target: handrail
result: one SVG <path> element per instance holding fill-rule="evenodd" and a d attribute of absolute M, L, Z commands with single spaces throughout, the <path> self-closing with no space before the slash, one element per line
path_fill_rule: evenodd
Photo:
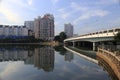
<path fill-rule="evenodd" d="M 119 72 L 120 72 L 120 52 L 118 51 L 111 52 L 108 48 L 108 50 L 106 50 L 102 48 L 98 48 L 98 53 L 100 53 L 104 55 L 110 59 L 117 67 Z"/>

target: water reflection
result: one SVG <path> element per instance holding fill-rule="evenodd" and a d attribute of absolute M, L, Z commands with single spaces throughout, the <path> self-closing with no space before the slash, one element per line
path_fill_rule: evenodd
<path fill-rule="evenodd" d="M 62 46 L 56 46 L 54 47 L 55 51 L 59 52 L 60 55 L 66 55 L 64 54 L 68 51 Z"/>
<path fill-rule="evenodd" d="M 3 47 L 5 48 L 0 48 L 0 59 L 1 63 L 3 61 L 25 61 L 23 62 L 27 65 L 30 64 L 35 65 L 33 66 L 39 69 L 43 69 L 45 71 L 50 72 L 48 71 L 53 71 L 54 67 L 54 50 L 53 48 L 49 46 L 49 47 L 36 48 L 30 49 L 26 47 L 22 48 L 21 48 L 17 46 L 18 47 L 12 47 L 8 48 L 7 46 L 7 48 Z"/>
<path fill-rule="evenodd" d="M 41 80 L 105 80 L 111 80 L 106 72 L 101 69 L 102 68 L 98 65 L 87 60 L 71 52 L 66 50 L 62 47 L 60 46 L 52 48 L 53 47 L 47 46 L 11 46 L 0 46 L 0 79 L 3 80 Z"/>
<path fill-rule="evenodd" d="M 71 62 L 74 58 L 74 54 L 73 53 L 68 51 L 62 46 L 56 46 L 54 47 L 55 51 L 59 52 L 60 55 L 64 55 L 64 60 L 67 61 Z"/>
<path fill-rule="evenodd" d="M 108 64 L 109 63 L 107 63 L 102 59 L 98 57 L 97 56 L 98 64 L 103 67 L 103 70 L 107 71 L 112 80 L 119 80 L 112 69 L 111 68 Z"/>
<path fill-rule="evenodd" d="M 99 58 L 96 54 L 93 54 L 97 57 L 96 58 L 94 58 L 90 56 L 87 56 L 93 58 L 93 59 L 97 59 L 95 60 L 98 61 L 98 65 L 102 67 L 104 71 L 106 71 L 109 75 L 111 78 L 110 80 L 120 80 L 118 78 L 112 69 L 108 64 L 109 63 L 106 63 L 103 59 Z M 79 54 L 83 54 L 80 48 L 79 51 L 77 47 L 77 51 L 75 47 L 73 48 L 69 47 L 65 47 L 67 50 L 67 48 L 71 50 L 79 53 Z M 115 48 L 111 48 L 114 47 L 114 46 L 107 46 L 107 49 L 109 47 L 109 49 L 110 49 L 114 50 L 113 49 L 115 50 L 119 47 L 116 46 Z M 86 53 L 84 54 L 88 54 L 90 53 L 85 51 Z"/>
<path fill-rule="evenodd" d="M 73 53 L 69 52 L 66 52 L 65 55 L 65 61 L 69 61 L 69 62 L 73 60 L 74 58 L 74 57 Z"/>

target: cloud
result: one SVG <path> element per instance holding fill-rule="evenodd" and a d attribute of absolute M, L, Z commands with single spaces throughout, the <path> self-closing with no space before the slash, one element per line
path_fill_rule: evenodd
<path fill-rule="evenodd" d="M 27 2 L 24 0 L 11 0 L 13 1 L 9 0 L 7 0 L 13 4 L 18 5 L 20 6 L 18 7 L 22 7 L 33 11 L 36 11 L 36 9 L 31 7 L 31 6 L 33 2 L 33 0 L 27 0 Z"/>
<path fill-rule="evenodd" d="M 62 14 L 62 18 L 65 19 L 70 16 L 70 13 L 64 13 L 66 14 Z"/>
<path fill-rule="evenodd" d="M 109 14 L 109 12 L 105 10 L 94 8 L 90 6 L 82 6 L 77 3 L 73 2 L 72 3 L 71 1 L 70 6 L 74 11 L 71 12 L 76 13 L 76 12 L 81 14 L 77 14 L 79 15 L 78 18 L 73 21 L 74 26 L 75 25 L 79 23 L 80 21 L 89 19 L 93 17 L 103 17 Z"/>
<path fill-rule="evenodd" d="M 11 62 L 13 63 L 9 63 L 3 70 L 0 74 L 1 78 L 5 78 L 5 80 L 10 80 L 11 76 L 16 72 L 18 71 L 21 66 L 22 65 L 17 64 L 17 62 Z"/>
<path fill-rule="evenodd" d="M 63 8 L 58 9 L 58 10 L 61 14 L 60 13 L 61 18 L 65 20 L 66 19 L 72 15 L 73 14 L 80 11 L 86 11 L 88 9 L 85 7 L 79 6 L 77 3 L 73 2 L 72 3 L 71 1 L 70 6 Z"/>
<path fill-rule="evenodd" d="M 70 5 L 70 7 L 77 11 L 85 11 L 89 8 L 86 7 L 83 7 L 74 2 L 71 2 Z"/>
<path fill-rule="evenodd" d="M 27 0 L 29 5 L 32 5 L 33 0 Z"/>
<path fill-rule="evenodd" d="M 108 11 L 100 10 L 89 10 L 87 11 L 83 14 L 79 16 L 81 17 L 79 17 L 72 23 L 77 24 L 82 20 L 86 20 L 91 18 L 92 17 L 97 17 L 95 16 L 99 17 L 103 17 L 109 14 L 109 12 Z"/>
<path fill-rule="evenodd" d="M 7 20 L 8 21 L 14 23 L 18 23 L 21 19 L 21 17 L 14 11 L 8 6 L 5 4 L 1 4 L 0 7 L 0 12 Z"/>
<path fill-rule="evenodd" d="M 66 19 L 71 15 L 71 12 L 66 12 L 66 8 L 62 8 L 57 10 L 61 13 L 60 14 L 61 18 L 65 20 Z"/>
<path fill-rule="evenodd" d="M 10 24 L 23 24 L 23 21 L 24 17 L 23 15 L 27 10 L 34 12 L 32 11 L 36 11 L 37 10 L 31 7 L 33 6 L 29 6 L 32 4 L 32 0 L 25 0 L 27 1 L 23 0 L 3 0 L 1 4 L 0 5 L 0 13 L 3 17 L 4 15 L 4 20 L 3 20 L 0 22 L 7 24 L 5 23 Z M 26 8 L 26 11 L 25 10 Z"/>
<path fill-rule="evenodd" d="M 55 4 L 60 0 L 52 0 L 52 3 Z"/>
<path fill-rule="evenodd" d="M 119 0 L 100 0 L 94 3 L 94 4 L 98 5 L 102 5 L 106 6 L 114 4 L 118 4 L 119 2 Z"/>
<path fill-rule="evenodd" d="M 79 23 L 80 21 L 89 19 L 93 17 L 103 17 L 109 14 L 109 12 L 105 10 L 94 8 L 90 7 L 92 6 L 86 7 L 88 6 L 82 6 L 75 2 L 71 2 L 69 6 L 70 7 L 61 8 L 58 10 L 60 13 L 61 18 L 65 20 L 66 20 L 71 16 L 75 15 L 76 13 L 77 19 L 74 20 L 73 23 L 75 25 Z"/>

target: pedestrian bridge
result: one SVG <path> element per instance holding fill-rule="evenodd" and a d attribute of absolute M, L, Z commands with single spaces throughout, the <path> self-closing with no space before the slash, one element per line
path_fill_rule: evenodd
<path fill-rule="evenodd" d="M 75 42 L 79 42 L 77 41 L 81 42 L 79 41 L 83 42 L 81 41 L 88 42 L 94 43 L 93 44 L 93 51 L 95 49 L 94 45 L 95 47 L 95 43 L 99 42 L 108 41 L 113 41 L 114 40 L 114 36 L 119 32 L 120 32 L 120 28 L 115 28 L 117 29 L 113 29 L 101 31 L 87 34 L 82 35 L 75 37 L 68 38 L 64 40 L 65 45 L 67 42 L 72 42 L 73 44 L 73 46 L 75 46 Z"/>

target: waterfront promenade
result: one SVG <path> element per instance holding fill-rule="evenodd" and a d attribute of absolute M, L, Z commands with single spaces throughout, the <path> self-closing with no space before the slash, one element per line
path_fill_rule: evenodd
<path fill-rule="evenodd" d="M 109 50 L 101 49 L 103 48 L 98 48 L 97 56 L 102 59 L 106 62 L 108 63 L 108 64 L 112 69 L 118 78 L 120 80 L 120 51 L 115 51 L 113 52 L 108 49 Z"/>

